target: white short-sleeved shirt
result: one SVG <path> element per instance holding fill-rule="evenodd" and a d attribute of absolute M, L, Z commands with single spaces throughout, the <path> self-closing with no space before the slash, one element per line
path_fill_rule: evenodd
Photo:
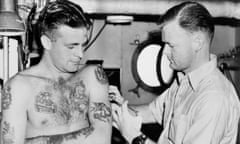
<path fill-rule="evenodd" d="M 197 69 L 185 75 L 178 75 L 178 79 L 174 81 L 170 88 L 168 89 L 148 106 L 157 121 L 165 127 L 158 141 L 159 144 L 166 144 L 170 143 L 177 144 L 235 144 L 236 142 L 238 126 L 238 122 L 240 115 L 240 105 L 238 97 L 233 86 L 223 74 L 219 70 L 217 67 L 217 63 L 216 56 L 211 55 L 211 60 Z"/>

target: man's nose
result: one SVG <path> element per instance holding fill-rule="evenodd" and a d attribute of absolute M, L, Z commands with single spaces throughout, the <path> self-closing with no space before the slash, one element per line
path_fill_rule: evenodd
<path fill-rule="evenodd" d="M 83 52 L 82 47 L 80 47 L 76 50 L 75 55 L 75 56 L 79 57 L 81 59 L 83 56 Z"/>

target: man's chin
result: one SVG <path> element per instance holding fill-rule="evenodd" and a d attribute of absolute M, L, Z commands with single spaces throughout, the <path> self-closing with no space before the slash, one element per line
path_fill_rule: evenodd
<path fill-rule="evenodd" d="M 181 69 L 175 65 L 171 64 L 170 63 L 170 68 L 176 71 L 181 71 Z"/>
<path fill-rule="evenodd" d="M 170 62 L 169 66 L 171 69 L 176 70 L 176 67 L 171 63 Z"/>
<path fill-rule="evenodd" d="M 70 73 L 74 73 L 78 71 L 80 69 L 77 67 L 75 68 L 68 69 L 69 74 Z"/>
<path fill-rule="evenodd" d="M 85 65 L 86 64 L 82 64 L 78 65 L 77 71 L 78 70 L 84 67 Z"/>
<path fill-rule="evenodd" d="M 69 69 L 69 72 L 73 73 L 76 72 L 81 69 L 84 65 L 82 64 L 78 64 L 80 65 L 76 65 Z"/>

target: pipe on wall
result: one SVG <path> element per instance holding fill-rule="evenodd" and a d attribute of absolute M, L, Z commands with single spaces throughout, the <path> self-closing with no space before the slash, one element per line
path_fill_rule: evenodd
<path fill-rule="evenodd" d="M 69 0 L 80 5 L 84 10 L 85 11 L 91 14 L 103 13 L 110 14 L 135 14 L 154 15 L 160 15 L 164 13 L 167 9 L 183 1 L 176 1 L 154 0 Z M 228 17 L 233 18 L 240 19 L 240 2 L 223 1 L 219 2 L 215 1 L 213 2 L 202 1 L 199 3 L 202 3 L 210 12 L 214 17 Z"/>

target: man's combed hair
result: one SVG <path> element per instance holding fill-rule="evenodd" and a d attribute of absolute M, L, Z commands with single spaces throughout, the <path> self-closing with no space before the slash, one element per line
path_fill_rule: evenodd
<path fill-rule="evenodd" d="M 82 27 L 87 29 L 87 30 L 91 29 L 92 25 L 92 23 L 90 19 L 80 6 L 71 2 L 67 0 L 55 0 L 57 1 L 50 2 L 42 9 L 40 13 L 36 23 L 34 26 L 36 31 L 34 37 L 39 50 L 40 56 L 42 56 L 43 52 L 43 47 L 40 39 L 43 34 L 47 35 L 52 34 L 53 31 L 59 27 L 57 26 L 65 25 L 73 28 L 77 28 Z M 90 39 L 88 39 L 86 43 L 88 43 Z"/>
<path fill-rule="evenodd" d="M 45 6 L 43 10 L 40 13 L 39 18 L 37 22 L 38 27 L 40 35 L 46 33 L 44 32 L 49 32 L 56 28 L 60 25 L 66 25 L 74 28 L 77 27 L 86 27 L 88 30 L 91 26 L 91 22 L 89 18 L 84 13 L 82 9 L 79 5 L 73 3 L 67 0 L 56 0 L 58 1 L 51 2 Z"/>
<path fill-rule="evenodd" d="M 214 33 L 214 23 L 211 15 L 206 8 L 202 5 L 196 2 L 186 1 L 188 2 L 184 2 L 171 8 L 160 18 L 160 24 L 163 25 L 168 22 L 174 20 L 178 20 L 179 25 L 186 30 L 190 32 L 194 32 L 199 31 L 205 32 L 209 35 L 209 39 L 212 40 Z"/>

